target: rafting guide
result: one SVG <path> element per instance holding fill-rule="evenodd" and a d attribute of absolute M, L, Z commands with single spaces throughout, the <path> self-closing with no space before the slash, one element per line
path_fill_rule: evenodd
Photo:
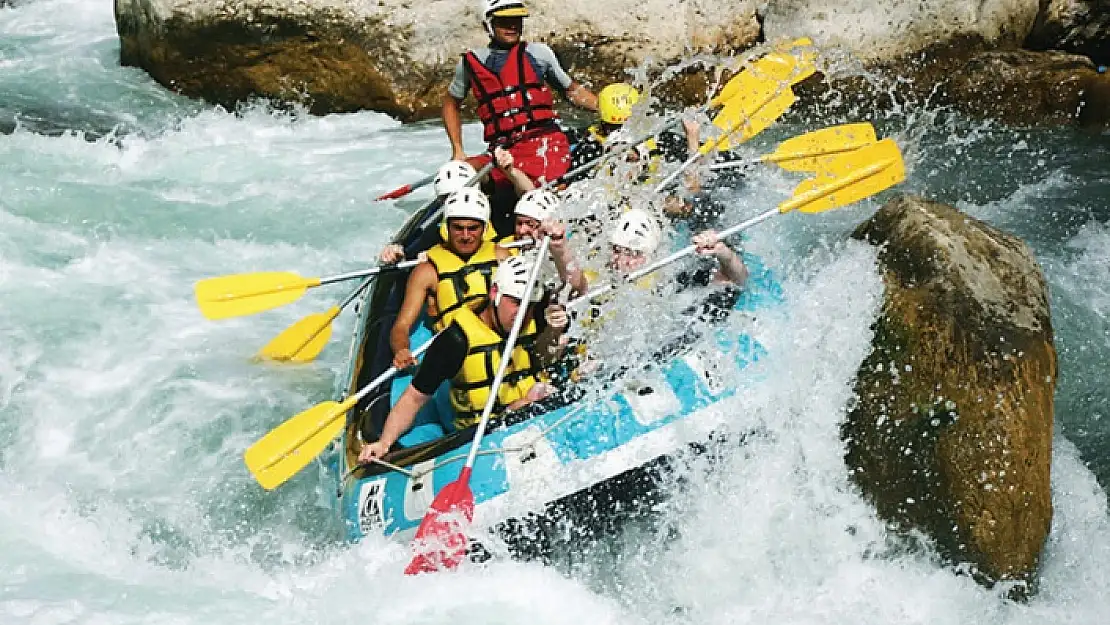
<path fill-rule="evenodd" d="M 484 0 L 483 24 L 490 38 L 489 46 L 465 52 L 457 65 L 442 106 L 443 124 L 451 144 L 453 160 L 468 160 L 476 169 L 490 161 L 490 154 L 467 159 L 463 145 L 460 106 L 470 92 L 477 103 L 477 114 L 483 126 L 483 138 L 491 147 L 502 146 L 513 154 L 516 168 L 538 185 L 558 178 L 568 171 L 570 160 L 569 140 L 558 125 L 552 89 L 560 92 L 573 104 L 591 111 L 597 110 L 597 96 L 567 75 L 549 45 L 523 41 L 523 22 L 530 12 L 520 0 Z M 507 220 L 516 197 L 512 184 L 499 169 L 491 175 L 494 188 L 494 224 L 500 232 L 507 232 L 511 227 L 502 227 L 501 219 Z"/>

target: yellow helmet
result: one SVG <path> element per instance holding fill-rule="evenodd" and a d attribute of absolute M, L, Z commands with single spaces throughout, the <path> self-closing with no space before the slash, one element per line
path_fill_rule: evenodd
<path fill-rule="evenodd" d="M 625 83 L 614 83 L 603 88 L 598 94 L 598 110 L 601 121 L 610 124 L 623 124 L 631 115 L 633 106 L 640 101 L 640 94 L 632 85 Z"/>

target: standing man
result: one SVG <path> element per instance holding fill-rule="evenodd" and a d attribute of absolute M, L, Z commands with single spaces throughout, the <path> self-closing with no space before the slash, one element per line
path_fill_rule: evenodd
<path fill-rule="evenodd" d="M 597 111 L 597 97 L 570 77 L 562 67 L 548 45 L 522 41 L 523 19 L 530 14 L 521 0 L 483 0 L 485 8 L 483 23 L 490 37 L 489 47 L 467 51 L 456 67 L 455 74 L 444 99 L 442 113 L 445 130 L 451 143 L 453 160 L 467 160 L 463 147 L 460 105 L 470 91 L 477 102 L 477 114 L 484 126 L 484 139 L 492 148 L 500 144 L 512 153 L 514 165 L 539 186 L 566 173 L 570 165 L 569 141 L 557 125 L 558 115 L 554 109 L 553 87 L 575 105 L 591 111 Z M 494 223 L 502 216 L 508 223 L 516 197 L 512 184 L 499 169 L 494 169 Z M 477 170 L 487 163 L 491 156 L 483 155 L 468 160 Z"/>

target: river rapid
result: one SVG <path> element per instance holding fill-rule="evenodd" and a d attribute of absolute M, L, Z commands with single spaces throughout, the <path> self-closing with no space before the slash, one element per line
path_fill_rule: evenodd
<path fill-rule="evenodd" d="M 196 310 L 191 287 L 200 278 L 245 271 L 286 270 L 321 276 L 364 267 L 425 195 L 404 202 L 372 202 L 376 194 L 432 171 L 449 153 L 439 124 L 403 126 L 374 112 L 316 117 L 254 105 L 234 113 L 171 95 L 138 69 L 120 67 L 110 0 L 24 0 L 0 14 L 0 624 L 461 623 L 922 623 L 1103 623 L 1110 606 L 1110 522 L 1105 485 L 1110 484 L 1110 393 L 1104 379 L 1110 358 L 1110 136 L 1062 130 L 1015 130 L 957 119 L 945 111 L 910 104 L 883 115 L 861 110 L 850 121 L 869 119 L 901 144 L 910 170 L 905 189 L 947 202 L 1029 241 L 1049 280 L 1060 365 L 1053 474 L 1054 517 L 1038 594 L 1024 605 L 1005 600 L 1005 587 L 988 591 L 940 564 L 928 546 L 893 539 L 847 480 L 838 427 L 883 294 L 873 250 L 845 236 L 880 204 L 876 200 L 820 215 L 779 217 L 751 231 L 743 243 L 781 276 L 787 306 L 754 322 L 753 330 L 769 350 L 759 380 L 725 405 L 738 430 L 759 432 L 711 470 L 693 463 L 654 524 L 632 525 L 621 535 L 547 564 L 499 559 L 446 575 L 404 577 L 409 547 L 379 539 L 348 546 L 330 506 L 331 486 L 312 468 L 271 494 L 256 487 L 241 461 L 244 448 L 287 417 L 330 396 L 344 366 L 354 315 L 340 316 L 332 342 L 315 363 L 301 368 L 254 364 L 249 356 L 299 316 L 328 308 L 347 288 L 315 289 L 294 306 L 248 318 L 209 322 Z M 770 169 L 754 171 L 730 206 L 730 217 L 749 217 L 786 198 L 796 180 Z M 753 155 L 794 134 L 844 120 L 810 112 L 795 113 L 754 142 Z M 469 125 L 465 136 L 472 153 L 481 147 L 479 128 Z"/>

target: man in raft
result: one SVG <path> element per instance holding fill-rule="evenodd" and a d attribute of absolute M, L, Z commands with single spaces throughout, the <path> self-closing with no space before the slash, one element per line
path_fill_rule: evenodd
<path fill-rule="evenodd" d="M 512 153 L 517 168 L 538 184 L 557 179 L 569 170 L 570 152 L 568 139 L 558 126 L 551 86 L 574 104 L 590 111 L 597 111 L 597 97 L 569 76 L 548 45 L 522 41 L 523 19 L 530 14 L 521 0 L 484 0 L 484 26 L 491 39 L 487 47 L 467 51 L 457 65 L 442 106 L 443 123 L 452 147 L 452 160 L 467 160 L 463 146 L 460 105 L 470 91 L 477 102 L 477 114 L 484 127 L 484 140 L 493 148 L 500 145 Z M 495 169 L 491 176 L 494 186 L 494 226 L 501 235 L 509 234 L 512 228 L 512 206 L 517 198 L 512 185 L 501 171 Z M 468 160 L 476 169 L 486 164 L 491 156 L 483 155 Z"/>
<path fill-rule="evenodd" d="M 490 396 L 493 378 L 500 364 L 506 340 L 520 306 L 528 306 L 521 332 L 497 395 L 491 419 L 547 397 L 554 389 L 540 380 L 540 369 L 554 360 L 559 351 L 559 338 L 568 325 L 567 313 L 554 307 L 538 319 L 534 310 L 544 294 L 538 286 L 533 289 L 528 302 L 524 301 L 534 261 L 530 255 L 508 257 L 498 264 L 488 295 L 491 304 L 478 312 L 463 307 L 453 316 L 446 330 L 433 341 L 411 382 L 388 414 L 379 440 L 362 446 L 358 462 L 365 463 L 385 455 L 396 441 L 412 426 L 415 416 L 445 380 L 450 380 L 450 400 L 455 411 L 454 428 L 462 429 L 476 424 Z"/>
<path fill-rule="evenodd" d="M 692 240 L 699 262 L 695 268 L 681 270 L 674 277 L 675 293 L 694 288 L 709 288 L 699 310 L 687 310 L 705 320 L 717 320 L 731 310 L 748 278 L 748 271 L 740 255 L 719 237 L 715 230 L 705 230 L 693 236 Z M 606 266 L 610 279 L 623 280 L 630 274 L 644 267 L 659 248 L 662 233 L 659 223 L 650 213 L 642 209 L 634 208 L 623 213 L 610 234 L 611 256 Z M 652 286 L 645 282 L 639 286 Z"/>
<path fill-rule="evenodd" d="M 678 335 L 666 337 L 665 324 L 656 317 L 653 327 L 653 341 L 661 338 L 662 344 L 653 349 L 652 360 L 657 362 L 668 359 L 701 336 L 703 323 L 713 323 L 725 320 L 736 304 L 748 277 L 748 271 L 740 255 L 719 238 L 715 230 L 707 230 L 692 236 L 698 261 L 693 268 L 683 268 L 668 279 L 657 278 L 657 272 L 643 276 L 628 288 L 666 300 L 668 304 L 680 306 L 683 326 Z M 637 301 L 636 295 L 619 290 L 608 292 L 590 300 L 588 309 L 577 317 L 584 334 L 575 338 L 569 370 L 582 363 L 572 379 L 592 374 L 602 362 L 627 353 L 633 338 L 621 335 L 630 324 L 627 314 L 644 314 L 634 305 L 630 307 L 628 298 Z M 603 271 L 589 276 L 591 282 L 622 285 L 630 275 L 648 264 L 659 249 L 662 239 L 662 231 L 657 219 L 646 210 L 635 208 L 623 213 L 608 235 L 610 254 Z M 613 362 L 614 371 L 626 370 L 624 362 Z M 596 345 L 604 337 L 616 345 Z"/>
<path fill-rule="evenodd" d="M 498 167 L 512 182 L 520 197 L 513 210 L 514 222 L 512 235 L 503 237 L 498 245 L 510 247 L 514 252 L 534 250 L 540 239 L 546 234 L 552 238 L 550 250 L 560 281 L 571 286 L 570 296 L 585 294 L 587 280 L 566 244 L 566 226 L 556 216 L 562 202 L 557 195 L 548 190 L 539 188 L 528 178 L 515 168 L 513 156 L 507 151 L 499 148 L 495 151 Z M 519 242 L 532 241 L 518 247 Z"/>
<path fill-rule="evenodd" d="M 475 188 L 464 188 L 449 196 L 444 203 L 444 218 L 440 228 L 441 242 L 424 252 L 426 261 L 414 268 L 408 279 L 402 304 L 390 333 L 390 344 L 394 354 L 393 365 L 401 370 L 417 364 L 411 353 L 410 335 L 414 325 L 425 310 L 436 331 L 448 326 L 451 315 L 464 308 L 480 313 L 489 303 L 490 279 L 498 262 L 513 254 L 509 249 L 495 244 L 489 227 L 490 205 L 485 195 Z M 552 238 L 550 249 L 560 276 L 569 277 L 574 275 L 573 262 L 565 246 L 565 226 L 552 219 L 546 219 L 530 235 L 541 238 L 548 233 Z M 400 245 L 386 246 L 379 258 L 384 263 L 395 263 L 405 255 Z"/>

